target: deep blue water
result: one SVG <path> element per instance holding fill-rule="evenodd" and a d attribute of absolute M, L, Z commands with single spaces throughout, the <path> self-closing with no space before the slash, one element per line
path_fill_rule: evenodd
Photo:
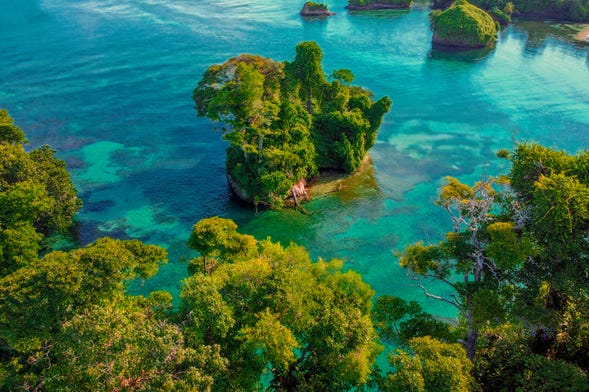
<path fill-rule="evenodd" d="M 298 14 L 303 2 L 278 2 L 274 0 L 50 0 L 0 0 L 0 107 L 7 108 L 17 124 L 27 132 L 31 147 L 49 143 L 67 163 L 85 207 L 79 215 L 81 243 L 88 243 L 103 235 L 139 239 L 167 247 L 172 261 L 138 290 L 166 289 L 176 293 L 186 270 L 183 261 L 195 255 L 185 246 L 192 225 L 201 218 L 217 215 L 234 219 L 243 231 L 264 238 L 268 236 L 285 244 L 294 241 L 307 247 L 315 257 L 342 258 L 379 292 L 422 301 L 430 311 L 451 315 L 451 310 L 426 301 L 418 290 L 411 286 L 392 252 L 415 240 L 436 241 L 449 226 L 443 212 L 432 204 L 444 176 L 451 175 L 472 182 L 484 171 L 492 175 L 504 170 L 494 156 L 496 149 L 514 147 L 514 141 L 534 141 L 573 152 L 589 146 L 589 48 L 571 43 L 566 26 L 543 23 L 521 23 L 503 30 L 495 50 L 449 53 L 432 50 L 426 3 L 407 11 L 348 14 L 344 0 L 326 1 L 337 15 L 325 20 L 303 20 Z M 355 83 L 371 89 L 377 97 L 388 95 L 394 102 L 372 151 L 374 174 L 358 176 L 343 191 L 313 200 L 307 207 L 311 216 L 289 211 L 256 213 L 231 198 L 224 174 L 224 144 L 207 119 L 197 118 L 191 99 L 192 90 L 207 67 L 240 53 L 256 53 L 279 60 L 292 60 L 296 43 L 305 40 L 316 40 L 324 51 L 323 69 L 350 68 L 356 76 Z"/>

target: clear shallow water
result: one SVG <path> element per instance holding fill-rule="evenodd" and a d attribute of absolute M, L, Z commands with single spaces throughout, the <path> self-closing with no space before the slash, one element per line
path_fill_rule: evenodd
<path fill-rule="evenodd" d="M 563 27 L 530 22 L 503 30 L 495 50 L 448 53 L 432 50 L 426 5 L 416 5 L 412 11 L 348 14 L 343 0 L 327 2 L 336 15 L 326 20 L 302 20 L 297 14 L 304 1 L 284 3 L 268 0 L 163 1 L 159 0 L 0 0 L 0 107 L 6 107 L 31 140 L 31 147 L 49 143 L 67 163 L 85 206 L 79 215 L 81 243 L 87 243 L 101 236 L 132 237 L 167 247 L 172 261 L 138 290 L 166 289 L 176 293 L 187 266 L 180 262 L 194 256 L 185 245 L 192 225 L 201 218 L 217 215 L 234 219 L 243 231 L 264 239 L 267 235 L 285 244 L 294 241 L 307 247 L 315 257 L 344 259 L 349 267 L 359 271 L 379 294 L 394 294 L 419 301 L 436 314 L 452 315 L 452 310 L 425 299 L 409 282 L 392 252 L 415 240 L 437 241 L 449 225 L 443 212 L 432 204 L 441 181 L 446 174 L 473 182 L 483 170 L 495 175 L 502 164 L 493 157 L 497 148 L 512 148 L 514 140 L 538 142 L 574 152 L 589 145 L 589 49 L 558 36 Z M 394 100 L 372 152 L 374 170 L 356 177 L 345 190 L 315 200 L 306 206 L 311 216 L 289 211 L 260 213 L 231 199 L 224 175 L 224 145 L 208 120 L 196 118 L 190 92 L 208 66 L 240 53 L 255 53 L 281 60 L 292 60 L 296 43 L 315 39 L 324 50 L 324 70 L 347 67 L 356 75 L 355 83 Z"/>

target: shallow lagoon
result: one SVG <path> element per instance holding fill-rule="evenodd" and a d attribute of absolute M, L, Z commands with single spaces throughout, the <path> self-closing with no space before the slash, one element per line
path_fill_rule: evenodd
<path fill-rule="evenodd" d="M 443 211 L 432 204 L 444 175 L 456 176 L 465 181 L 475 181 L 484 170 L 491 175 L 506 170 L 494 155 L 497 148 L 512 148 L 515 141 L 533 141 L 574 152 L 589 145 L 589 47 L 572 42 L 566 25 L 537 22 L 520 23 L 503 30 L 495 50 L 445 53 L 431 48 L 427 4 L 419 3 L 410 11 L 348 13 L 342 0 L 326 2 L 336 15 L 328 19 L 304 20 L 297 14 L 303 2 L 287 4 L 269 0 L 164 1 L 160 0 L 82 0 L 24 1 L 9 0 L 10 5 L 0 18 L 0 52 L 4 60 L 0 72 L 0 107 L 6 107 L 31 140 L 31 147 L 49 143 L 67 163 L 85 206 L 79 215 L 81 243 L 88 243 L 103 235 L 140 239 L 167 247 L 171 261 L 157 277 L 133 289 L 144 291 L 166 289 L 176 293 L 191 253 L 185 246 L 192 224 L 204 217 L 217 215 L 234 219 L 244 231 L 262 239 L 268 236 L 285 244 L 293 241 L 307 247 L 315 257 L 340 258 L 363 275 L 379 294 L 394 294 L 421 301 L 430 311 L 452 316 L 452 310 L 426 300 L 417 289 L 410 287 L 404 271 L 399 268 L 393 252 L 416 240 L 437 241 L 449 225 Z M 394 102 L 371 153 L 374 168 L 353 178 L 343 190 L 314 200 L 306 206 L 310 216 L 290 211 L 258 213 L 231 198 L 224 175 L 224 145 L 208 120 L 196 118 L 190 93 L 207 66 L 243 52 L 256 53 L 276 59 L 292 60 L 296 43 L 315 39 L 323 49 L 325 72 L 344 67 L 356 74 L 355 83 L 373 90 L 377 97 L 388 94 Z"/>

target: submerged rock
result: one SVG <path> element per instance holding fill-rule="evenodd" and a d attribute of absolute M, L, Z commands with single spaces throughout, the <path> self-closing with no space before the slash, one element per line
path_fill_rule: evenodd
<path fill-rule="evenodd" d="M 497 37 L 498 25 L 488 13 L 464 0 L 459 0 L 454 2 L 451 6 L 444 11 L 435 10 L 430 13 L 431 25 L 433 32 L 432 43 L 436 45 L 463 48 L 474 48 L 491 47 L 495 44 Z"/>
<path fill-rule="evenodd" d="M 336 13 L 329 11 L 326 4 L 316 3 L 311 1 L 307 1 L 300 12 L 300 15 L 306 17 L 323 17 L 330 16 Z"/>

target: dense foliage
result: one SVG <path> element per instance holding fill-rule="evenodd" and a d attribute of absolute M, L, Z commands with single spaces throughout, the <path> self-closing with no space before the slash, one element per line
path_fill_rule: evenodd
<path fill-rule="evenodd" d="M 229 142 L 226 163 L 229 180 L 240 197 L 255 203 L 262 203 L 277 207 L 281 206 L 296 182 L 316 175 L 320 168 L 332 168 L 352 172 L 358 168 L 375 141 L 377 131 L 384 115 L 390 108 L 391 102 L 386 96 L 375 102 L 368 90 L 347 85 L 354 79 L 349 70 L 336 71 L 331 82 L 327 81 L 321 66 L 322 52 L 315 42 L 303 42 L 297 45 L 295 59 L 291 62 L 279 62 L 253 55 L 242 55 L 229 59 L 224 64 L 210 66 L 195 89 L 193 96 L 199 116 L 223 123 L 223 138 Z"/>
<path fill-rule="evenodd" d="M 432 39 L 433 43 L 437 45 L 470 48 L 476 48 L 488 46 L 493 46 L 497 39 L 498 26 L 493 19 L 488 13 L 464 0 L 457 0 L 449 7 L 445 11 L 435 10 L 430 13 L 431 27 L 433 31 L 433 35 Z"/>
<path fill-rule="evenodd" d="M 540 0 L 515 0 L 513 2 L 516 10 L 520 13 L 526 15 L 546 17 L 563 20 L 568 20 L 578 22 L 585 22 L 589 21 L 589 0 L 558 0 L 554 1 Z"/>
<path fill-rule="evenodd" d="M 27 265 L 36 258 L 43 245 L 42 241 L 46 236 L 66 232 L 72 225 L 74 215 L 81 206 L 81 202 L 77 196 L 64 162 L 56 158 L 53 151 L 47 145 L 28 152 L 23 148 L 27 142 L 24 132 L 16 126 L 6 110 L 0 110 L 0 276 L 4 276 L 19 267 Z"/>
<path fill-rule="evenodd" d="M 479 357 L 475 364 L 475 373 L 478 381 L 484 391 L 527 391 L 531 392 L 540 391 L 584 391 L 588 389 L 587 376 L 585 372 L 575 365 L 558 358 L 551 358 L 535 352 L 534 336 L 528 330 L 512 324 L 506 324 L 486 330 L 479 343 Z"/>
<path fill-rule="evenodd" d="M 448 211 L 454 225 L 454 231 L 438 244 L 426 245 L 419 243 L 408 246 L 401 255 L 401 264 L 410 270 L 413 278 L 429 297 L 450 303 L 458 309 L 465 330 L 463 337 L 467 354 L 475 366 L 474 374 L 480 388 L 485 391 L 510 390 L 552 390 L 583 391 L 588 389 L 587 376 L 589 369 L 589 294 L 586 289 L 589 282 L 589 247 L 587 243 L 589 222 L 589 156 L 585 151 L 573 157 L 567 153 L 532 144 L 520 144 L 511 156 L 503 150 L 501 156 L 511 158 L 512 168 L 509 176 L 502 178 L 485 178 L 471 188 L 450 177 L 442 190 L 438 203 Z M 433 279 L 450 285 L 456 294 L 451 297 L 437 295 L 428 289 L 426 281 Z"/>
<path fill-rule="evenodd" d="M 43 163 L 42 169 L 64 183 L 62 192 L 73 192 L 73 200 L 79 205 L 68 176 L 61 178 L 51 151 L 45 148 L 27 154 L 23 149 L 24 134 L 4 112 L 2 127 L 3 192 L 0 196 L 3 256 L 0 284 L 0 391 L 253 391 L 262 389 L 262 380 L 268 380 L 270 390 L 291 391 L 347 390 L 367 384 L 375 360 L 381 348 L 371 317 L 373 290 L 353 271 L 343 271 L 341 260 L 312 262 L 305 249 L 294 245 L 285 248 L 269 240 L 257 241 L 251 236 L 238 233 L 236 224 L 230 220 L 214 217 L 196 223 L 187 243 L 201 254 L 189 264 L 191 276 L 183 282 L 179 306 L 172 306 L 172 296 L 166 292 L 154 292 L 148 297 L 126 293 L 127 281 L 152 277 L 167 257 L 165 249 L 135 240 L 120 241 L 105 237 L 84 248 L 50 252 L 39 258 L 37 253 L 42 228 L 59 228 L 46 223 L 72 221 L 68 209 L 57 209 L 57 217 L 49 214 L 55 207 L 54 190 L 47 186 L 31 155 Z M 15 247 L 17 235 L 30 235 L 23 227 L 30 227 L 32 241 L 27 237 Z"/>
<path fill-rule="evenodd" d="M 267 372 L 272 390 L 295 391 L 347 390 L 366 383 L 374 360 L 380 351 L 376 333 L 372 325 L 371 312 L 373 291 L 363 282 L 358 274 L 351 271 L 342 272 L 342 261 L 311 261 L 307 252 L 294 244 L 286 248 L 267 240 L 250 245 L 249 249 L 239 248 L 218 256 L 219 262 L 214 272 L 204 273 L 198 272 L 185 280 L 182 294 L 181 317 L 191 337 L 201 339 L 208 344 L 219 344 L 222 354 L 228 360 L 227 373 L 215 382 L 220 391 L 255 390 L 263 374 Z M 231 236 L 245 236 L 246 243 L 252 237 L 232 231 Z M 233 222 L 221 219 L 224 224 Z M 222 232 L 219 237 L 227 238 Z"/>
<path fill-rule="evenodd" d="M 311 1 L 307 1 L 306 3 L 305 1 L 304 7 L 306 7 L 311 10 L 321 10 L 323 11 L 328 9 L 327 5 L 324 3 L 318 3 Z"/>
<path fill-rule="evenodd" d="M 124 281 L 138 277 L 146 278 L 156 273 L 157 267 L 165 258 L 165 251 L 157 247 L 143 244 L 136 240 L 120 241 L 104 238 L 85 248 L 66 252 L 56 251 L 15 270 L 0 279 L 0 341 L 2 364 L 0 370 L 0 383 L 2 390 L 35 389 L 44 389 L 47 384 L 54 386 L 47 390 L 91 390 L 95 384 L 123 382 L 120 377 L 140 376 L 142 369 L 125 367 L 129 363 L 121 358 L 121 364 L 113 365 L 103 355 L 109 355 L 113 358 L 130 355 L 128 351 L 111 340 L 121 332 L 108 322 L 104 326 L 94 322 L 97 312 L 102 312 L 105 317 L 114 315 L 118 308 L 120 313 L 125 290 Z M 86 329 L 94 328 L 96 333 L 105 333 L 104 345 L 92 338 L 82 339 L 79 335 L 81 326 Z M 103 381 L 98 381 L 107 366 L 114 366 Z M 92 361 L 99 361 L 104 364 L 92 370 L 94 365 Z M 66 339 L 64 335 L 70 333 L 79 337 Z M 79 367 L 80 375 L 69 372 Z M 119 335 L 119 339 L 124 340 L 133 338 Z M 120 317 L 134 317 L 122 313 Z M 96 352 L 91 352 L 94 342 Z M 67 330 L 70 325 L 76 330 Z M 151 306 L 144 302 L 146 309 Z M 146 342 L 136 342 L 140 346 Z M 83 357 L 89 361 L 81 362 Z"/>
<path fill-rule="evenodd" d="M 489 15 L 497 22 L 502 26 L 504 26 L 508 24 L 512 21 L 513 5 L 512 3 L 507 3 L 502 10 L 499 7 L 495 6 L 488 10 Z"/>
<path fill-rule="evenodd" d="M 304 248 L 293 245 L 285 248 L 268 240 L 257 242 L 250 236 L 238 233 L 232 220 L 212 218 L 196 224 L 190 242 L 217 259 L 216 267 L 197 271 L 184 281 L 179 308 L 171 308 L 171 294 L 157 291 L 147 297 L 126 295 L 124 281 L 152 276 L 167 256 L 162 248 L 135 241 L 120 241 L 104 238 L 86 248 L 65 252 L 53 252 L 29 266 L 20 268 L 0 280 L 0 390 L 73 391 L 85 390 L 100 391 L 134 390 L 151 391 L 260 391 L 262 377 L 269 378 L 270 390 L 293 391 L 349 390 L 367 383 L 376 357 L 381 350 L 371 317 L 373 291 L 355 272 L 342 270 L 342 261 L 312 261 Z"/>
<path fill-rule="evenodd" d="M 305 248 L 292 244 L 287 247 L 238 232 L 235 222 L 215 216 L 195 223 L 187 244 L 200 254 L 188 264 L 190 275 L 184 281 L 176 306 L 170 293 L 158 290 L 147 297 L 126 293 L 127 282 L 152 277 L 167 260 L 165 249 L 138 241 L 103 238 L 83 248 L 37 255 L 43 233 L 55 233 L 71 224 L 70 209 L 44 211 L 47 205 L 54 206 L 60 185 L 51 188 L 36 163 L 63 182 L 64 191 L 79 206 L 66 171 L 47 147 L 27 153 L 22 149 L 26 138 L 5 112 L 1 112 L 2 190 L 0 194 L 2 265 L 0 280 L 0 391 L 349 391 L 371 386 L 381 391 L 588 391 L 589 348 L 589 153 L 570 154 L 533 144 L 519 144 L 512 154 L 502 150 L 499 155 L 512 161 L 509 175 L 495 178 L 483 176 L 473 187 L 447 177 L 437 201 L 450 217 L 453 228 L 438 244 L 411 244 L 398 255 L 413 281 L 430 298 L 455 305 L 459 319 L 442 321 L 424 311 L 417 303 L 385 295 L 373 301 L 374 292 L 354 271 L 344 270 L 342 261 L 312 261 Z M 388 354 L 389 368 L 377 369 L 376 358 L 384 348 L 381 341 L 396 346 Z M 452 287 L 452 294 L 446 297 L 433 292 L 427 284 L 432 279 Z M 340 69 L 337 76 L 344 81 L 351 75 Z"/>
<path fill-rule="evenodd" d="M 475 382 L 470 373 L 473 365 L 466 357 L 463 347 L 457 343 L 445 343 L 427 336 L 410 339 L 407 350 L 398 349 L 395 354 L 390 355 L 389 360 L 395 371 L 390 373 L 379 382 L 379 390 L 386 392 L 394 392 L 409 391 L 420 392 L 439 391 L 468 392 L 474 390 Z"/>
<path fill-rule="evenodd" d="M 589 0 L 486 0 L 471 0 L 472 3 L 490 12 L 494 9 L 500 10 L 508 15 L 512 14 L 526 17 L 538 17 L 577 22 L 585 22 L 589 21 Z M 446 8 L 451 2 L 451 0 L 434 0 L 433 4 L 435 8 Z"/>

